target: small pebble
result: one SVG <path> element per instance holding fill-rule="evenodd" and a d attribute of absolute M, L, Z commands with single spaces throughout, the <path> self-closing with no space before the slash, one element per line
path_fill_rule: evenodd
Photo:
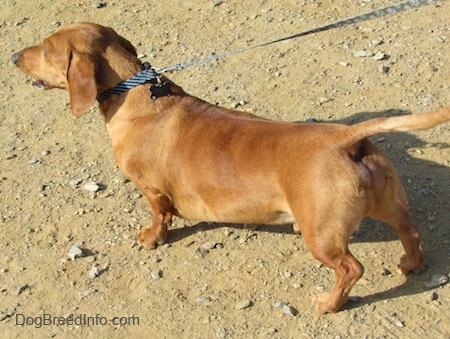
<path fill-rule="evenodd" d="M 96 192 L 100 190 L 100 186 L 97 183 L 93 182 L 90 182 L 86 183 L 83 187 L 84 189 L 92 192 Z"/>
<path fill-rule="evenodd" d="M 201 257 L 205 257 L 209 252 L 209 250 L 207 250 L 200 246 L 200 247 L 197 248 L 195 252 L 195 253 L 200 255 Z"/>
<path fill-rule="evenodd" d="M 82 257 L 83 252 L 80 248 L 76 246 L 72 246 L 67 255 L 72 261 L 76 259 L 77 258 Z"/>
<path fill-rule="evenodd" d="M 331 101 L 332 101 L 332 99 L 325 97 L 320 97 L 319 100 L 319 104 L 321 105 L 325 103 L 327 103 Z"/>
<path fill-rule="evenodd" d="M 238 102 L 234 102 L 231 106 L 234 110 L 235 109 L 241 106 L 243 106 L 247 103 L 243 100 L 242 100 Z"/>
<path fill-rule="evenodd" d="M 427 294 L 426 296 L 426 300 L 427 302 L 431 302 L 437 300 L 439 297 L 437 292 L 436 291 L 432 291 L 432 292 Z"/>
<path fill-rule="evenodd" d="M 361 50 L 362 51 L 358 51 L 354 52 L 354 56 L 360 58 L 367 57 L 371 57 L 375 54 L 374 53 L 369 51 Z"/>
<path fill-rule="evenodd" d="M 372 39 L 371 45 L 373 46 L 377 46 L 383 44 L 383 40 L 379 39 L 374 39 L 373 41 Z"/>
<path fill-rule="evenodd" d="M 278 301 L 273 304 L 274 309 L 275 308 L 281 308 L 283 312 L 284 313 L 290 316 L 294 317 L 298 315 L 299 313 L 299 311 L 293 307 L 288 305 L 289 304 L 283 301 Z"/>
<path fill-rule="evenodd" d="M 239 302 L 235 305 L 235 309 L 238 310 L 242 310 L 247 308 L 251 306 L 252 306 L 252 301 L 250 300 L 244 300 Z"/>
<path fill-rule="evenodd" d="M 229 236 L 230 239 L 232 240 L 236 240 L 240 238 L 240 237 L 239 235 L 235 233 L 231 233 Z"/>
<path fill-rule="evenodd" d="M 287 305 L 287 303 L 283 301 L 278 301 L 274 303 L 273 306 L 275 308 L 280 308 L 284 306 L 285 305 Z"/>
<path fill-rule="evenodd" d="M 96 2 L 92 5 L 97 9 L 103 8 L 107 6 L 107 2 L 99 1 L 100 2 Z"/>
<path fill-rule="evenodd" d="M 389 73 L 390 69 L 390 67 L 385 65 L 381 65 L 379 68 L 379 70 L 381 73 L 385 73 L 385 74 Z"/>
<path fill-rule="evenodd" d="M 227 335 L 227 330 L 224 328 L 219 328 L 216 332 L 216 337 L 219 338 L 225 338 Z"/>
<path fill-rule="evenodd" d="M 213 0 L 212 2 L 212 6 L 214 7 L 219 6 L 225 1 L 223 0 Z"/>
<path fill-rule="evenodd" d="M 97 267 L 98 266 L 93 266 L 89 272 L 88 276 L 89 276 L 90 279 L 93 279 L 97 277 L 98 275 L 99 277 L 99 271 Z"/>
<path fill-rule="evenodd" d="M 385 53 L 381 52 L 378 52 L 373 56 L 374 60 L 378 61 L 385 60 L 387 57 Z"/>
<path fill-rule="evenodd" d="M 153 280 L 157 280 L 161 279 L 162 275 L 162 271 L 160 270 L 155 270 L 157 271 L 152 271 L 151 273 L 151 277 Z"/>
<path fill-rule="evenodd" d="M 298 315 L 299 313 L 299 311 L 293 307 L 288 305 L 284 305 L 283 307 L 282 305 L 282 311 L 287 315 L 294 317 Z"/>
<path fill-rule="evenodd" d="M 216 245 L 218 245 L 214 242 L 207 242 L 202 245 L 201 246 L 202 249 L 207 251 L 216 248 Z"/>
<path fill-rule="evenodd" d="M 392 274 L 393 273 L 389 270 L 385 268 L 383 268 L 382 271 L 382 275 L 385 276 L 391 276 Z"/>
<path fill-rule="evenodd" d="M 443 274 L 434 274 L 429 281 L 428 281 L 424 283 L 425 287 L 430 288 L 435 288 L 446 284 L 449 280 L 448 276 Z"/>
<path fill-rule="evenodd" d="M 395 319 L 395 326 L 400 327 L 398 328 L 402 328 L 405 327 L 404 323 L 401 321 L 397 319 L 396 321 Z"/>
<path fill-rule="evenodd" d="M 77 186 L 82 182 L 82 179 L 81 178 L 77 178 L 69 181 L 70 186 L 76 187 Z"/>

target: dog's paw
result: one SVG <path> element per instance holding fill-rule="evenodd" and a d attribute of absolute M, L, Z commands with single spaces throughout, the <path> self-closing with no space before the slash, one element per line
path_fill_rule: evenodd
<path fill-rule="evenodd" d="M 316 310 L 320 316 L 327 313 L 335 313 L 339 311 L 343 305 L 347 302 L 347 297 L 339 299 L 333 297 L 333 293 L 321 293 L 323 294 L 314 295 L 312 299 L 312 305 L 316 306 Z"/>
<path fill-rule="evenodd" d="M 398 266 L 402 273 L 406 275 L 412 272 L 416 273 L 420 273 L 424 271 L 425 269 L 425 261 L 422 252 L 420 252 L 419 255 L 412 257 L 414 256 L 409 256 L 405 255 L 401 257 L 400 263 Z"/>
<path fill-rule="evenodd" d="M 160 234 L 159 232 L 155 231 L 155 228 L 151 227 L 153 228 L 146 228 L 142 230 L 142 231 L 138 233 L 136 241 L 138 245 L 146 250 L 152 250 L 165 243 L 166 238 L 166 234 Z"/>
<path fill-rule="evenodd" d="M 312 305 L 316 307 L 316 311 L 321 315 L 328 313 L 334 312 L 336 311 L 331 310 L 330 299 L 330 293 L 322 293 L 324 294 L 314 295 L 312 298 Z"/>

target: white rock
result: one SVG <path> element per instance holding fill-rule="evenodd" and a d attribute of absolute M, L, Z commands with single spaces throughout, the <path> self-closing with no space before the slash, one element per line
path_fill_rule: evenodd
<path fill-rule="evenodd" d="M 214 242 L 207 242 L 203 244 L 202 243 L 201 248 L 204 250 L 211 250 L 215 248 L 217 244 Z"/>
<path fill-rule="evenodd" d="M 383 40 L 379 39 L 374 39 L 373 41 L 372 39 L 371 45 L 373 46 L 377 46 L 381 44 L 383 44 Z"/>
<path fill-rule="evenodd" d="M 434 274 L 429 281 L 428 281 L 424 283 L 425 287 L 430 288 L 435 288 L 445 284 L 448 283 L 449 279 L 450 278 L 446 275 L 442 274 Z"/>
<path fill-rule="evenodd" d="M 283 301 L 278 301 L 273 304 L 274 309 L 275 308 L 281 308 L 283 312 L 284 313 L 290 316 L 294 317 L 298 315 L 299 313 L 299 311 L 293 307 L 288 305 L 289 304 Z"/>
<path fill-rule="evenodd" d="M 151 278 L 154 280 L 159 280 L 162 276 L 162 271 L 160 270 L 155 270 L 157 271 L 152 271 L 151 274 Z"/>
<path fill-rule="evenodd" d="M 399 327 L 401 328 L 405 326 L 403 322 L 399 320 L 396 320 L 395 322 L 395 326 Z"/>
<path fill-rule="evenodd" d="M 77 179 L 70 180 L 69 183 L 71 186 L 75 187 L 79 185 L 82 181 L 82 179 L 80 178 L 75 178 Z"/>
<path fill-rule="evenodd" d="M 97 277 L 98 275 L 99 277 L 99 271 L 97 267 L 95 266 L 93 266 L 89 272 L 89 275 L 88 275 L 90 279 L 93 279 Z"/>
<path fill-rule="evenodd" d="M 354 52 L 354 56 L 357 57 L 361 57 L 359 58 L 366 57 L 370 57 L 374 55 L 374 53 L 369 51 L 363 50 L 359 51 Z"/>
<path fill-rule="evenodd" d="M 297 316 L 299 312 L 298 311 L 298 310 L 293 307 L 288 305 L 284 305 L 283 307 L 282 305 L 282 311 L 286 314 L 293 317 Z"/>
<path fill-rule="evenodd" d="M 286 305 L 287 305 L 287 303 L 283 301 L 278 301 L 274 303 L 273 306 L 275 308 L 280 308 Z"/>
<path fill-rule="evenodd" d="M 85 189 L 92 192 L 97 192 L 100 188 L 100 187 L 97 183 L 93 182 L 89 182 L 87 183 L 82 187 Z"/>
<path fill-rule="evenodd" d="M 76 246 L 72 246 L 67 255 L 72 260 L 74 260 L 79 257 L 82 257 L 83 252 L 80 248 Z"/>
<path fill-rule="evenodd" d="M 374 57 L 374 60 L 378 61 L 386 59 L 386 54 L 382 52 L 378 52 L 374 55 L 373 59 Z"/>

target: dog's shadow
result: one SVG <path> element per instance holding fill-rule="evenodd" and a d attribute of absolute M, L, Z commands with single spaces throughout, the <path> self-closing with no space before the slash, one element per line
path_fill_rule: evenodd
<path fill-rule="evenodd" d="M 430 228 L 429 221 L 433 216 L 432 211 L 426 211 L 426 206 L 433 206 L 437 198 L 432 186 L 449 187 L 450 169 L 427 160 L 418 159 L 407 152 L 416 149 L 419 153 L 428 148 L 435 148 L 440 149 L 449 148 L 450 144 L 443 138 L 443 143 L 430 144 L 409 133 L 392 133 L 374 137 L 370 139 L 375 142 L 378 148 L 390 159 L 397 171 L 405 188 L 409 203 L 413 222 L 418 226 L 424 239 L 439 236 L 447 237 L 450 230 L 447 228 L 437 233 Z M 292 225 L 253 225 L 208 223 L 202 222 L 192 226 L 174 229 L 169 232 L 168 243 L 175 243 L 189 237 L 198 232 L 204 232 L 225 227 L 243 230 L 249 227 L 257 233 L 263 232 L 294 235 Z M 397 236 L 386 224 L 366 218 L 352 238 L 350 243 L 373 242 L 382 242 L 398 240 Z M 415 282 L 415 278 L 408 280 L 402 285 L 389 290 L 359 298 L 355 301 L 347 303 L 345 307 L 347 309 L 358 307 L 365 304 L 388 299 L 392 299 L 402 296 L 422 293 L 425 289 L 422 283 Z M 426 270 L 426 276 L 438 272 L 450 272 L 450 267 L 448 260 L 441 260 L 446 257 L 445 249 L 437 251 L 432 249 L 427 253 L 427 242 L 424 241 L 423 248 L 428 262 L 433 264 Z M 393 116 L 410 114 L 406 111 L 392 109 L 387 111 L 377 112 L 361 112 L 345 118 L 341 120 L 321 121 L 351 125 L 363 121 L 382 116 Z M 438 218 L 447 221 L 450 217 L 448 209 L 440 209 L 438 214 L 445 213 Z M 427 278 L 422 276 L 422 281 Z"/>

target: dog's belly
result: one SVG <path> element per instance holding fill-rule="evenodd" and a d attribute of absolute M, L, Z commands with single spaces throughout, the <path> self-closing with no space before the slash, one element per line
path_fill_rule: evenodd
<path fill-rule="evenodd" d="M 250 197 L 243 196 L 243 197 L 225 201 L 221 199 L 216 199 L 206 200 L 198 198 L 194 199 L 181 199 L 175 202 L 176 215 L 186 219 L 201 221 L 231 223 L 264 224 L 285 224 L 294 223 L 295 220 L 288 207 L 280 206 L 279 201 L 272 201 L 263 203 L 256 201 L 251 201 Z"/>

